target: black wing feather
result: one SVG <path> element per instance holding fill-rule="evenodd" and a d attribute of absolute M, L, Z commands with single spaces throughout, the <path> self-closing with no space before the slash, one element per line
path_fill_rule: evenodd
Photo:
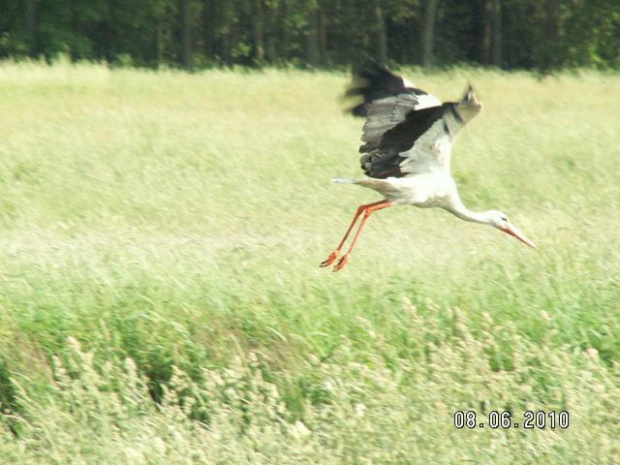
<path fill-rule="evenodd" d="M 395 126 L 386 132 L 382 137 L 378 149 L 386 151 L 395 150 L 398 152 L 403 152 L 409 150 L 418 138 L 426 132 L 437 120 L 441 118 L 452 104 L 448 103 L 441 106 L 424 108 L 419 110 L 411 111 L 406 114 L 405 120 Z M 366 149 L 366 144 L 360 147 L 360 153 L 365 153 L 371 151 Z"/>
<path fill-rule="evenodd" d="M 361 96 L 364 101 L 348 109 L 349 112 L 356 116 L 367 117 L 367 104 L 379 99 L 404 93 L 412 93 L 416 95 L 428 95 L 425 91 L 411 87 L 407 87 L 402 77 L 395 74 L 386 67 L 375 62 L 369 61 L 354 72 L 354 79 L 352 84 L 345 93 L 345 97 L 352 97 Z"/>
<path fill-rule="evenodd" d="M 407 156 L 400 155 L 412 148 L 416 140 L 432 127 L 434 123 L 443 117 L 447 111 L 453 111 L 454 103 L 446 103 L 441 106 L 425 108 L 407 113 L 405 120 L 386 132 L 382 137 L 378 147 L 368 147 L 368 143 L 360 148 L 360 152 L 365 153 L 360 160 L 361 166 L 367 176 L 382 179 L 389 177 L 401 177 L 407 174 L 401 170 L 400 166 Z"/>
<path fill-rule="evenodd" d="M 363 155 L 360 159 L 361 166 L 367 176 L 375 178 L 400 177 L 407 175 L 408 171 L 402 172 L 401 164 L 411 155 L 410 151 L 418 139 L 424 135 L 439 120 L 449 111 L 454 112 L 456 117 L 460 120 L 452 102 L 443 104 L 435 97 L 422 90 L 414 88 L 412 84 L 383 66 L 375 62 L 367 62 L 355 72 L 353 82 L 344 96 L 362 98 L 348 110 L 356 116 L 365 116 L 367 120 L 364 126 L 362 139 L 364 143 L 359 150 Z"/>

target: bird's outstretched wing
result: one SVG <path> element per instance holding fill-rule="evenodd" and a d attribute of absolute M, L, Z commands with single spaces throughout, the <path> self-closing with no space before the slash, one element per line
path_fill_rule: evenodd
<path fill-rule="evenodd" d="M 366 175 L 375 178 L 400 177 L 429 172 L 450 172 L 450 156 L 453 137 L 463 123 L 454 103 L 443 103 L 431 94 L 416 88 L 410 82 L 379 64 L 371 62 L 366 64 L 355 73 L 354 80 L 345 95 L 349 97 L 361 96 L 364 100 L 348 110 L 354 115 L 367 117 L 363 130 L 360 163 Z"/>

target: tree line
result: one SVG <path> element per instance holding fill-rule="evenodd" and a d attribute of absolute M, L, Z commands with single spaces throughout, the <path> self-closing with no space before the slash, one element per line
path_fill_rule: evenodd
<path fill-rule="evenodd" d="M 533 69 L 542 70 L 582 66 L 620 69 L 620 0 L 75 0 L 0 0 L 0 58 L 53 58 L 61 53 L 75 60 L 101 60 L 113 64 L 156 67 L 164 65 L 191 68 L 239 65 L 260 67 L 286 65 L 316 67 L 332 67 L 357 62 L 363 57 L 371 57 L 379 61 L 428 66 L 444 66 L 462 63 L 493 66 L 509 69 Z"/>

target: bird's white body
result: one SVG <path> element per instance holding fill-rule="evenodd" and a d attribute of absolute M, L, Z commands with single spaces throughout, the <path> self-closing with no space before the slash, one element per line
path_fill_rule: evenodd
<path fill-rule="evenodd" d="M 370 188 L 380 193 L 395 205 L 411 205 L 422 208 L 439 207 L 449 207 L 455 205 L 455 200 L 458 196 L 456 185 L 453 179 L 449 174 L 443 173 L 424 173 L 408 177 L 401 178 L 391 177 L 384 179 L 363 178 L 355 181 L 356 184 Z"/>

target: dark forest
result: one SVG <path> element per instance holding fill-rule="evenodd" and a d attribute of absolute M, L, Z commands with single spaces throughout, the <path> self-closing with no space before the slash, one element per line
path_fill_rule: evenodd
<path fill-rule="evenodd" d="M 324 68 L 350 64 L 365 56 L 382 62 L 418 65 L 426 67 L 465 64 L 491 66 L 507 69 L 545 70 L 574 67 L 620 68 L 620 1 L 614 0 L 231 0 L 0 0 L 0 58 L 38 58 L 53 59 L 60 54 L 75 60 L 105 61 L 112 64 L 154 67 L 176 66 L 190 69 L 217 66 L 291 66 Z"/>

